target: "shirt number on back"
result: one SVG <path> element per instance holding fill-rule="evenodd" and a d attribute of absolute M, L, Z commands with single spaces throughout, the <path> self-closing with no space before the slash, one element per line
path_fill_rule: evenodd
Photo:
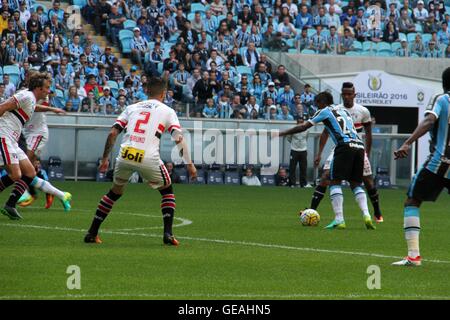
<path fill-rule="evenodd" d="M 139 114 L 143 117 L 140 117 L 136 122 L 136 124 L 134 130 L 135 133 L 145 134 L 145 130 L 140 128 L 141 125 L 147 125 L 150 119 L 150 112 L 148 112 L 144 111 Z"/>

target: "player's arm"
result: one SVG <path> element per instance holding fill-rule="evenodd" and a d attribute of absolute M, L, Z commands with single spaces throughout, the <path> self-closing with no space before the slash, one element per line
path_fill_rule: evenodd
<path fill-rule="evenodd" d="M 52 112 L 56 114 L 66 114 L 66 112 L 65 111 L 61 109 L 48 106 L 37 104 L 35 110 L 35 112 Z"/>
<path fill-rule="evenodd" d="M 101 172 L 106 172 L 109 166 L 109 156 L 115 144 L 117 137 L 121 132 L 122 131 L 118 126 L 114 125 L 111 129 L 111 130 L 107 138 L 104 149 L 103 154 L 99 168 L 100 173 Z"/>
<path fill-rule="evenodd" d="M 324 129 L 319 139 L 319 149 L 317 154 L 314 160 L 314 166 L 316 167 L 320 164 L 321 158 L 323 151 L 329 136 L 328 132 L 324 127 Z"/>
<path fill-rule="evenodd" d="M 409 150 L 411 145 L 421 137 L 427 133 L 433 126 L 437 119 L 436 115 L 433 113 L 427 113 L 424 119 L 417 127 L 412 134 L 404 143 L 398 150 L 394 151 L 395 160 L 402 158 L 407 158 Z"/>
<path fill-rule="evenodd" d="M 11 97 L 2 103 L 0 103 L 0 117 L 1 115 L 2 117 L 5 112 L 14 110 L 18 108 L 18 106 L 17 102 L 15 98 Z"/>
<path fill-rule="evenodd" d="M 310 122 L 308 121 L 301 124 L 285 131 L 283 131 L 279 133 L 279 137 L 296 134 L 307 130 L 314 125 Z"/>
<path fill-rule="evenodd" d="M 173 129 L 172 136 L 178 148 L 181 157 L 186 165 L 191 180 L 195 180 L 197 177 L 197 171 L 194 164 L 192 162 L 190 155 L 190 151 L 183 136 L 181 130 L 177 129 Z"/>
<path fill-rule="evenodd" d="M 370 122 L 366 122 L 368 123 L 363 123 L 363 125 L 365 133 L 365 150 L 368 157 L 370 157 L 371 148 L 372 144 L 372 123 Z"/>

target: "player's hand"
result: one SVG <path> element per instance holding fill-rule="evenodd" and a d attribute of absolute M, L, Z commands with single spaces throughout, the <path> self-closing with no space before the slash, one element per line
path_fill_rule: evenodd
<path fill-rule="evenodd" d="M 272 139 L 277 138 L 281 137 L 280 136 L 280 131 L 278 130 L 272 130 L 270 131 L 271 137 Z"/>
<path fill-rule="evenodd" d="M 316 155 L 316 156 L 314 160 L 314 167 L 318 167 L 320 163 L 321 159 L 321 155 L 320 154 Z"/>
<path fill-rule="evenodd" d="M 109 160 L 107 159 L 102 159 L 98 168 L 99 172 L 104 173 L 108 170 L 109 166 Z"/>
<path fill-rule="evenodd" d="M 187 164 L 187 170 L 189 174 L 190 178 L 190 180 L 191 180 L 195 181 L 197 178 L 197 169 L 196 169 L 194 164 L 190 163 L 192 164 Z"/>
<path fill-rule="evenodd" d="M 394 151 L 394 159 L 396 160 L 401 158 L 405 158 L 407 157 L 409 152 L 410 146 L 406 144 L 403 144 L 398 150 Z"/>

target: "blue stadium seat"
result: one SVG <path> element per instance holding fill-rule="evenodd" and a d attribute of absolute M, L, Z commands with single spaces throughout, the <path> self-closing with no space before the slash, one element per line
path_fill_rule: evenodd
<path fill-rule="evenodd" d="M 293 38 L 289 39 L 288 40 L 287 38 L 286 43 L 289 47 L 289 48 L 293 48 L 295 47 L 295 43 Z"/>
<path fill-rule="evenodd" d="M 372 51 L 376 49 L 376 44 L 371 41 L 364 41 L 362 44 L 363 51 Z"/>
<path fill-rule="evenodd" d="M 123 38 L 119 41 L 121 42 L 122 53 L 127 54 L 131 53 L 131 42 L 132 38 Z"/>
<path fill-rule="evenodd" d="M 250 67 L 246 66 L 237 66 L 237 73 L 243 75 L 241 74 L 245 74 L 252 75 L 252 71 Z"/>
<path fill-rule="evenodd" d="M 203 4 L 199 3 L 192 3 L 191 6 L 191 12 L 195 12 L 194 13 L 197 11 L 205 12 L 206 10 L 205 6 Z"/>
<path fill-rule="evenodd" d="M 87 0 L 72 0 L 74 5 L 76 5 L 80 7 L 81 8 L 82 8 L 87 5 Z"/>
<path fill-rule="evenodd" d="M 407 39 L 408 43 L 410 43 L 414 42 L 416 34 L 415 32 L 411 33 L 408 33 L 407 35 Z"/>
<path fill-rule="evenodd" d="M 119 86 L 117 82 L 113 80 L 108 80 L 110 81 L 107 81 L 108 86 L 111 88 L 111 92 L 114 97 L 117 97 L 118 95 Z"/>
<path fill-rule="evenodd" d="M 330 31 L 327 29 L 323 29 L 321 33 L 322 36 L 326 38 L 328 38 L 330 35 Z"/>
<path fill-rule="evenodd" d="M 125 21 L 124 20 L 124 24 L 123 22 L 124 29 L 130 30 L 134 30 L 132 29 L 137 26 L 137 25 L 136 21 L 129 19 Z"/>
<path fill-rule="evenodd" d="M 15 84 L 16 88 L 17 87 L 20 81 L 20 70 L 18 66 L 16 65 L 7 65 L 3 67 L 3 74 L 8 74 L 10 78 L 10 81 Z"/>
<path fill-rule="evenodd" d="M 119 40 L 126 39 L 124 38 L 128 38 L 132 39 L 134 37 L 133 32 L 133 31 L 125 29 L 119 31 Z"/>
<path fill-rule="evenodd" d="M 304 49 L 300 52 L 303 54 L 315 54 L 315 51 L 310 49 Z"/>
<path fill-rule="evenodd" d="M 308 28 L 307 32 L 307 36 L 310 37 L 311 37 L 316 34 L 316 30 L 312 28 Z"/>
<path fill-rule="evenodd" d="M 375 55 L 375 51 L 362 51 L 358 54 L 361 56 L 373 56 Z"/>
<path fill-rule="evenodd" d="M 54 100 L 55 106 L 56 107 L 62 109 L 66 108 L 65 107 L 66 99 L 63 91 L 59 89 L 55 89 L 55 92 L 56 96 Z"/>
<path fill-rule="evenodd" d="M 376 55 L 376 56 L 383 57 L 391 57 L 392 55 L 392 51 L 388 52 L 389 51 L 379 51 L 381 52 L 377 52 Z"/>
<path fill-rule="evenodd" d="M 355 51 L 361 51 L 363 50 L 362 43 L 358 41 L 354 41 L 353 43 L 353 47 Z"/>
<path fill-rule="evenodd" d="M 226 15 L 219 15 L 218 17 L 217 15 L 217 20 L 218 24 L 221 23 L 219 22 L 223 20 L 226 19 Z"/>
<path fill-rule="evenodd" d="M 422 34 L 422 42 L 425 44 L 423 45 L 428 45 L 428 42 L 432 39 L 432 35 L 429 33 L 426 33 Z"/>
<path fill-rule="evenodd" d="M 192 22 L 193 20 L 194 22 L 195 14 L 196 13 L 192 12 L 187 15 L 187 19 Z"/>
<path fill-rule="evenodd" d="M 407 35 L 404 33 L 399 33 L 399 41 L 406 40 L 407 40 Z"/>
<path fill-rule="evenodd" d="M 401 43 L 399 42 L 394 42 L 391 44 L 391 48 L 393 53 L 397 52 L 397 50 L 401 48 Z"/>
<path fill-rule="evenodd" d="M 392 52 L 391 45 L 390 43 L 384 42 L 378 42 L 376 48 L 377 52 L 386 52 L 390 53 Z"/>
<path fill-rule="evenodd" d="M 344 54 L 347 56 L 360 56 L 360 53 L 355 51 L 349 51 Z"/>
<path fill-rule="evenodd" d="M 298 53 L 297 49 L 290 48 L 292 49 L 288 49 L 288 53 L 293 54 Z"/>

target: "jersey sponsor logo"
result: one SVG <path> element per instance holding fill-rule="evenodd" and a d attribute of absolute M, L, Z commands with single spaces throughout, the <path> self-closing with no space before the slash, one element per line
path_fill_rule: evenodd
<path fill-rule="evenodd" d="M 142 163 L 143 157 L 144 159 L 145 151 L 143 150 L 138 149 L 131 147 L 126 147 L 122 149 L 121 156 L 124 160 L 133 161 L 138 163 Z"/>
<path fill-rule="evenodd" d="M 349 145 L 351 148 L 364 149 L 364 146 L 360 145 L 362 144 L 356 143 L 351 143 L 353 142 L 349 143 Z"/>

